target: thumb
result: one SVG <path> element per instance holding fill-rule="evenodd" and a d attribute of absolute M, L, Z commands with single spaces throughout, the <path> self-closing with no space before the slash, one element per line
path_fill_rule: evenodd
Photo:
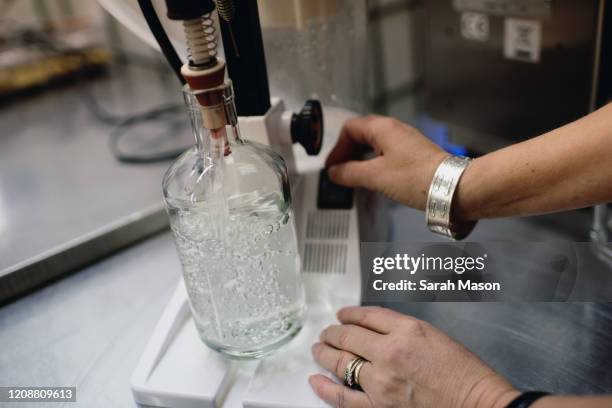
<path fill-rule="evenodd" d="M 381 178 L 379 162 L 377 161 L 381 158 L 372 159 L 363 161 L 349 161 L 329 167 L 328 172 L 329 178 L 335 183 L 342 186 L 351 187 L 362 187 L 370 189 L 377 189 L 377 181 Z"/>

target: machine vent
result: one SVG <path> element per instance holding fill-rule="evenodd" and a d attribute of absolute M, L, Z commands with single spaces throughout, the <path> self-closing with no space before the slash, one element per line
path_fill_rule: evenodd
<path fill-rule="evenodd" d="M 323 211 L 312 211 L 308 213 L 307 221 L 306 236 L 307 239 L 347 239 L 349 235 L 349 222 L 350 210 L 325 210 Z"/>
<path fill-rule="evenodd" d="M 304 263 L 303 268 L 304 272 L 314 273 L 335 274 L 346 274 L 347 252 L 347 244 L 317 243 L 306 243 L 304 254 Z"/>

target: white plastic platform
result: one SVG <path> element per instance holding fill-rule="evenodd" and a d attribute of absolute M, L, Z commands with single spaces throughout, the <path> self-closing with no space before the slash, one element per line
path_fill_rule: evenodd
<path fill-rule="evenodd" d="M 310 349 L 324 327 L 336 321 L 335 313 L 342 306 L 360 304 L 360 274 L 359 239 L 356 205 L 350 210 L 317 210 L 316 204 L 318 172 L 312 172 L 302 176 L 294 191 L 297 230 L 308 308 L 308 316 L 304 326 L 298 335 L 274 354 L 261 361 L 232 361 L 209 349 L 199 340 L 190 312 L 182 279 L 162 316 L 133 374 L 131 385 L 135 401 L 143 405 L 178 408 L 197 407 L 256 408 L 322 407 L 326 405 L 312 392 L 307 380 L 310 375 L 323 371 L 313 361 Z"/>

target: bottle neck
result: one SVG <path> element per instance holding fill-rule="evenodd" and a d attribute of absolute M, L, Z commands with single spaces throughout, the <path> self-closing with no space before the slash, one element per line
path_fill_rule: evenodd
<path fill-rule="evenodd" d="M 240 134 L 240 130 L 237 124 L 235 125 L 225 126 L 215 129 L 210 129 L 202 128 L 202 131 L 196 133 L 196 148 L 205 154 L 209 153 L 213 158 L 226 156 L 230 155 L 232 150 L 231 147 L 235 145 L 243 144 L 244 142 Z"/>
<path fill-rule="evenodd" d="M 190 111 L 193 130 L 197 149 L 204 155 L 219 156 L 222 152 L 224 157 L 231 154 L 230 146 L 244 143 L 241 137 L 233 90 L 230 80 L 222 86 L 198 91 L 193 93 L 186 89 L 184 93 L 186 103 Z"/>

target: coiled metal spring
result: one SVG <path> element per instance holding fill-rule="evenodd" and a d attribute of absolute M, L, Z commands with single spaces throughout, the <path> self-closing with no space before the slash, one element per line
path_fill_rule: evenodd
<path fill-rule="evenodd" d="M 215 0 L 215 4 L 217 8 L 218 14 L 227 22 L 231 22 L 234 16 L 235 12 L 235 4 L 233 0 Z"/>
<path fill-rule="evenodd" d="M 228 23 L 229 33 L 234 52 L 236 56 L 239 56 L 238 46 L 232 29 L 230 24 L 234 18 L 235 12 L 235 4 L 234 0 L 214 0 L 219 16 L 226 22 Z"/>
<path fill-rule="evenodd" d="M 205 67 L 210 65 L 216 60 L 217 50 L 217 35 L 211 13 L 208 13 L 199 18 L 190 20 L 184 20 L 183 25 L 188 46 L 189 58 L 193 66 L 200 67 Z"/>

